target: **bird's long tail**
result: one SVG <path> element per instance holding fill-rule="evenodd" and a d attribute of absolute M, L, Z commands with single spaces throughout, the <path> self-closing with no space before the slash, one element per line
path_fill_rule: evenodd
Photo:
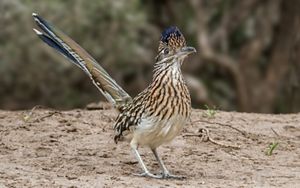
<path fill-rule="evenodd" d="M 40 38 L 40 39 L 63 55 L 68 59 L 74 64 L 81 68 L 92 80 L 94 85 L 98 88 L 108 101 L 112 103 L 116 108 L 120 107 L 124 104 L 131 101 L 132 99 L 98 63 L 83 49 L 74 41 L 69 37 L 48 23 L 41 17 L 34 12 L 32 15 L 35 21 L 38 26 L 42 31 L 37 30 L 33 29 Z"/>

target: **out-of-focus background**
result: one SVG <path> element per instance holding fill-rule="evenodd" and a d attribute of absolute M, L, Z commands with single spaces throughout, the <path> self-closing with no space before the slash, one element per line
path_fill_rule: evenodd
<path fill-rule="evenodd" d="M 184 34 L 188 44 L 197 48 L 198 53 L 188 58 L 183 66 L 184 72 L 191 91 L 194 108 L 204 108 L 204 104 L 219 109 L 251 112 L 274 113 L 288 113 L 300 111 L 300 0 L 249 0 L 245 1 L 233 0 L 190 0 L 186 1 L 158 0 L 151 1 L 143 0 L 88 0 L 44 1 L 22 0 L 0 0 L 0 109 L 7 109 L 11 110 L 31 108 L 37 104 L 60 109 L 81 108 L 92 102 L 96 102 L 104 99 L 85 74 L 39 40 L 32 30 L 34 26 L 31 13 L 36 12 L 69 35 L 90 53 L 117 81 L 124 89 L 134 96 L 145 88 L 151 80 L 153 64 L 156 54 L 161 31 L 172 24 L 178 26 Z"/>

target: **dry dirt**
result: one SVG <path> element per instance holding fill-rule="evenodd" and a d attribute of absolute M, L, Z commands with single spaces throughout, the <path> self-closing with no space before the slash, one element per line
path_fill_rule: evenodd
<path fill-rule="evenodd" d="M 300 114 L 282 115 L 268 115 L 226 112 L 217 111 L 215 117 L 203 117 L 205 111 L 199 110 L 193 110 L 191 123 L 187 125 L 183 132 L 172 143 L 160 147 L 159 152 L 171 172 L 188 177 L 184 180 L 161 180 L 137 177 L 131 174 L 141 171 L 127 143 L 114 144 L 112 127 L 113 121 L 117 114 L 113 109 L 94 110 L 92 111 L 84 110 L 56 111 L 48 109 L 36 109 L 31 113 L 27 111 L 0 111 L 0 187 L 300 187 Z M 239 146 L 239 149 L 230 148 L 203 141 L 201 135 L 198 131 L 202 128 L 209 128 L 211 137 L 219 142 Z M 140 149 L 143 158 L 149 169 L 154 173 L 159 173 L 158 166 L 151 152 L 146 148 Z M 270 156 L 266 155 L 267 148 L 271 142 L 278 142 L 279 144 Z"/>

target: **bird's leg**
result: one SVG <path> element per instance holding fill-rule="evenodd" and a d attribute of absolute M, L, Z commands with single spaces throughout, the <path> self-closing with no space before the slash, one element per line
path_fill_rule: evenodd
<path fill-rule="evenodd" d="M 186 178 L 182 176 L 178 176 L 170 174 L 166 167 L 165 166 L 163 162 L 158 155 L 157 150 L 155 149 L 151 149 L 155 157 L 158 162 L 160 167 L 162 170 L 162 178 L 170 178 L 179 179 L 183 179 Z"/>
<path fill-rule="evenodd" d="M 135 175 L 143 177 L 148 177 L 160 179 L 163 177 L 161 176 L 155 175 L 149 172 L 144 163 L 136 147 L 132 147 L 133 149 L 133 151 L 138 161 L 144 172 L 140 174 L 133 174 Z"/>

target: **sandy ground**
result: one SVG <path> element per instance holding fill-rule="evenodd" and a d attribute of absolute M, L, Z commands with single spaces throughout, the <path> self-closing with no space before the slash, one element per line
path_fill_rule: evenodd
<path fill-rule="evenodd" d="M 114 144 L 112 127 L 113 121 L 117 114 L 113 109 L 87 111 L 87 110 L 58 111 L 43 109 L 37 109 L 31 114 L 27 111 L 0 111 L 0 187 L 150 187 L 300 187 L 300 114 L 282 115 L 267 115 L 240 113 L 233 113 L 217 111 L 215 117 L 203 117 L 205 111 L 193 110 L 191 123 L 187 125 L 183 132 L 172 143 L 159 147 L 159 152 L 171 172 L 175 174 L 186 176 L 186 180 L 161 180 L 137 177 L 131 174 L 141 171 L 127 143 Z M 158 165 L 148 148 L 140 149 L 143 158 L 149 169 L 154 173 L 159 173 Z M 202 127 L 210 130 L 210 136 L 218 142 L 239 146 L 240 150 L 203 141 L 199 131 Z M 278 142 L 279 144 L 270 156 L 266 155 L 267 148 L 271 142 Z"/>

